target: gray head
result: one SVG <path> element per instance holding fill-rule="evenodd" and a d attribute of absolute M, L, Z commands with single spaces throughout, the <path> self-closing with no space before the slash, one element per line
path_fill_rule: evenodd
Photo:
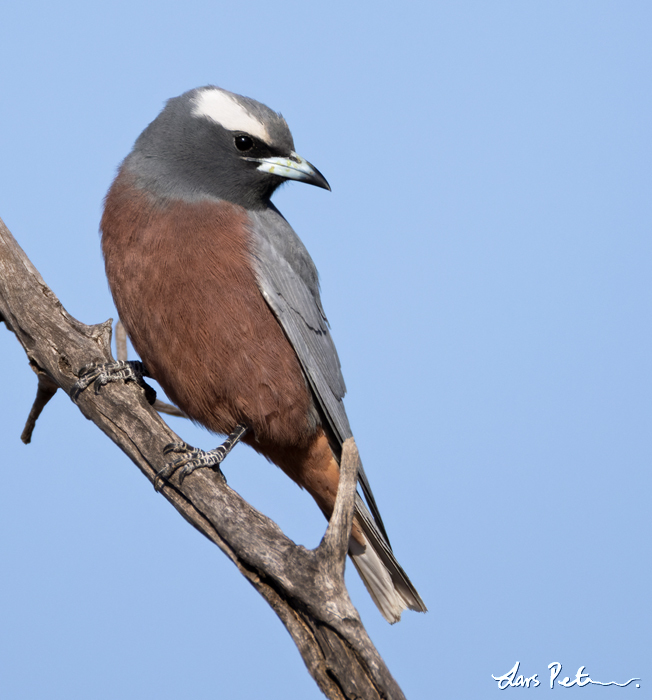
<path fill-rule="evenodd" d="M 292 135 L 283 117 L 259 102 L 212 86 L 207 86 L 192 90 L 168 101 L 162 112 L 141 134 L 125 162 L 125 168 L 136 176 L 138 185 L 160 196 L 188 200 L 216 197 L 253 209 L 266 207 L 275 189 L 285 180 L 294 179 L 330 189 L 325 179 L 313 166 L 295 153 Z"/>

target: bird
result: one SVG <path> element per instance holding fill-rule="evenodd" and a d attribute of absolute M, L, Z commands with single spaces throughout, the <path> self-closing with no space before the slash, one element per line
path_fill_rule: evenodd
<path fill-rule="evenodd" d="M 340 363 L 320 297 L 318 273 L 306 247 L 270 199 L 280 185 L 290 179 L 330 190 L 329 184 L 317 168 L 296 153 L 291 132 L 283 116 L 258 101 L 209 84 L 168 100 L 159 115 L 145 128 L 122 163 L 105 199 L 100 231 L 107 278 L 119 316 L 147 372 L 186 415 L 210 431 L 240 439 L 277 466 L 311 495 L 327 519 L 331 517 L 337 492 L 342 444 L 352 433 L 343 402 L 345 389 Z M 404 610 L 427 611 L 423 601 L 395 557 L 364 469 L 360 467 L 358 480 L 367 504 L 357 492 L 349 554 L 376 606 L 389 623 L 397 622 Z"/>

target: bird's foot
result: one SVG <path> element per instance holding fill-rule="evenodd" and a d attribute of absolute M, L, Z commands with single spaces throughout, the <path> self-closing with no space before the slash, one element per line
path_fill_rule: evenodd
<path fill-rule="evenodd" d="M 229 435 L 223 444 L 208 452 L 190 446 L 183 442 L 174 442 L 167 445 L 164 449 L 164 455 L 175 454 L 182 455 L 168 464 L 156 474 L 154 481 L 154 487 L 156 491 L 160 490 L 164 481 L 168 480 L 173 474 L 179 470 L 179 483 L 182 484 L 186 476 L 201 468 L 211 468 L 219 472 L 219 466 L 237 443 L 249 432 L 249 428 L 239 424 L 234 431 Z"/>
<path fill-rule="evenodd" d="M 102 386 L 118 380 L 129 381 L 134 381 L 145 390 L 145 394 L 149 403 L 153 404 L 156 399 L 156 391 L 145 382 L 143 377 L 148 375 L 142 362 L 138 361 L 127 361 L 119 360 L 113 362 L 101 364 L 92 363 L 83 367 L 79 374 L 79 377 L 72 390 L 70 396 L 75 403 L 83 391 L 93 383 L 95 394 L 98 394 Z"/>

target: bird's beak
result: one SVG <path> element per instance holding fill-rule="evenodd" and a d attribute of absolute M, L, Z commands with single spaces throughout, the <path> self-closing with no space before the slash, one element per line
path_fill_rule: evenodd
<path fill-rule="evenodd" d="M 291 179 L 311 184 L 326 189 L 330 191 L 331 189 L 328 183 L 322 174 L 310 163 L 294 152 L 287 157 L 249 158 L 246 159 L 259 163 L 257 170 L 279 176 L 285 179 Z"/>

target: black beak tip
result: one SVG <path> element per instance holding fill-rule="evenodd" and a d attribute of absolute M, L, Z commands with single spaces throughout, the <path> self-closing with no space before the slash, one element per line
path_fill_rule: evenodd
<path fill-rule="evenodd" d="M 316 186 L 324 189 L 328 191 L 332 191 L 332 190 L 328 182 L 322 174 L 315 167 L 313 177 L 311 178 L 310 183 Z"/>

